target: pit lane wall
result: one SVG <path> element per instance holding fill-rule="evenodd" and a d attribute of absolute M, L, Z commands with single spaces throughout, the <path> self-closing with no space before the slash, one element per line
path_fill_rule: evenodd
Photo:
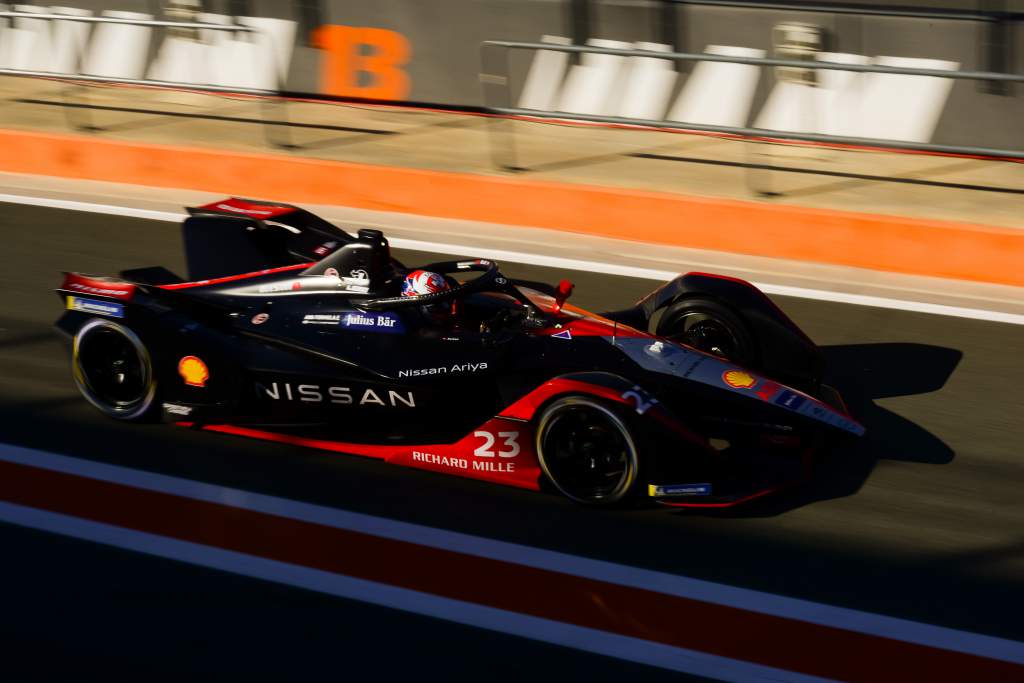
<path fill-rule="evenodd" d="M 825 31 L 825 50 L 852 61 L 878 60 L 889 65 L 1024 73 L 1024 20 L 1007 24 L 1003 46 L 993 50 L 984 22 L 871 16 L 686 5 L 676 12 L 676 30 L 667 33 L 660 3 L 641 0 L 592 0 L 584 36 L 570 0 L 376 0 L 367 3 L 344 0 L 252 0 L 237 2 L 205 2 L 205 21 L 225 21 L 231 13 L 281 20 L 272 25 L 276 65 L 287 91 L 464 106 L 482 106 L 479 45 L 483 40 L 599 39 L 631 46 L 639 42 L 672 47 L 678 51 L 741 50 L 752 56 L 772 55 L 772 27 L 793 20 L 818 25 Z M 681 63 L 678 75 L 663 80 L 646 94 L 665 116 L 684 100 L 700 102 L 700 123 L 831 132 L 837 125 L 814 118 L 839 108 L 842 132 L 870 137 L 1010 149 L 1024 147 L 1024 87 L 912 77 L 888 77 L 887 86 L 875 88 L 870 79 L 849 81 L 826 106 L 806 102 L 798 90 L 778 88 L 772 70 L 737 65 L 712 79 L 690 78 L 699 65 Z M 226 45 L 199 52 L 163 46 L 166 37 L 156 32 L 134 41 L 123 40 L 137 26 L 84 38 L 49 36 L 46 50 L 31 27 L 0 25 L 0 66 L 53 69 L 53 55 L 81 50 L 106 54 L 91 61 L 108 64 L 110 72 L 131 77 L 162 75 L 166 80 L 219 78 L 226 67 L 244 61 Z M 151 0 L 71 0 L 64 5 L 94 12 L 127 11 L 157 15 L 162 3 Z M 512 57 L 511 102 L 521 104 L 534 55 L 520 51 Z M 551 108 L 576 109 L 587 106 L 566 89 L 571 81 L 560 73 Z M 909 0 L 900 6 L 977 9 L 971 0 Z M 986 7 L 1024 12 L 1024 0 L 1001 0 Z M 255 79 L 256 86 L 271 80 L 265 75 Z M 57 44 L 77 40 L 78 46 Z"/>

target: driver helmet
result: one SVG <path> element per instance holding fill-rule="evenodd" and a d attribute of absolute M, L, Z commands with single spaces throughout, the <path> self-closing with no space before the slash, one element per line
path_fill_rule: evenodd
<path fill-rule="evenodd" d="M 449 285 L 442 275 L 433 272 L 422 270 L 414 270 L 407 275 L 403 282 L 401 293 L 403 297 L 417 296 L 437 293 L 445 291 L 449 289 Z"/>

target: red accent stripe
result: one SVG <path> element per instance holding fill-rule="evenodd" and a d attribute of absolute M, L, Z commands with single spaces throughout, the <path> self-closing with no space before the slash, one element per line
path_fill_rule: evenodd
<path fill-rule="evenodd" d="M 197 208 L 225 215 L 243 216 L 260 220 L 270 219 L 298 211 L 296 207 L 245 201 L 239 198 L 234 197 L 204 205 Z"/>
<path fill-rule="evenodd" d="M 123 301 L 131 300 L 137 287 L 132 283 L 120 281 L 113 281 L 109 278 L 94 278 L 77 273 L 66 273 L 62 284 L 61 289 L 85 296 L 96 296 Z"/>
<path fill-rule="evenodd" d="M 309 438 L 224 424 L 202 426 L 202 430 L 269 441 L 278 443 L 366 457 L 384 460 L 394 454 L 397 448 L 393 446 L 365 444 L 357 444 Z M 411 446 L 408 448 L 419 448 L 419 446 Z"/>
<path fill-rule="evenodd" d="M 314 263 L 310 262 L 308 263 L 291 265 L 257 271 L 241 274 L 205 280 L 164 285 L 159 286 L 159 288 L 169 290 L 175 290 L 206 286 L 219 284 L 273 274 L 293 271 L 310 267 Z"/>
<path fill-rule="evenodd" d="M 605 398 L 614 402 L 628 404 L 622 397 L 620 392 L 598 385 L 572 379 L 556 378 L 547 382 L 501 411 L 500 417 L 506 417 L 525 420 L 531 420 L 539 408 L 550 399 L 561 394 L 580 393 Z"/>
<path fill-rule="evenodd" d="M 504 473 L 481 473 L 475 470 L 457 470 L 438 465 L 413 461 L 408 456 L 414 450 L 441 453 L 449 457 L 472 459 L 472 450 L 466 448 L 465 443 L 470 437 L 464 437 L 453 444 L 393 445 L 362 444 L 309 438 L 224 424 L 201 426 L 204 430 L 285 444 L 383 460 L 390 463 L 433 472 L 449 476 L 456 476 L 532 490 L 539 490 L 539 472 L 531 446 L 525 447 L 517 460 L 519 475 Z M 487 426 L 494 420 L 490 420 L 479 429 L 493 431 Z M 187 423 L 177 423 L 182 426 L 192 426 Z"/>
<path fill-rule="evenodd" d="M 370 535 L 228 506 L 0 461 L 0 497 L 10 502 L 127 528 L 525 614 L 808 674 L 853 681 L 960 680 L 1019 680 L 1023 668 L 1009 663 L 649 591 Z"/>

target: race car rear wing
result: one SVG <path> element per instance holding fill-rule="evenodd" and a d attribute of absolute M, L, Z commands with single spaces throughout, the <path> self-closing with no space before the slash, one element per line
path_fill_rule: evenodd
<path fill-rule="evenodd" d="M 210 279 L 238 273 L 317 261 L 343 246 L 357 240 L 354 236 L 306 210 L 286 204 L 237 198 L 230 198 L 199 207 L 188 208 L 190 217 L 184 221 L 182 228 L 190 280 Z"/>

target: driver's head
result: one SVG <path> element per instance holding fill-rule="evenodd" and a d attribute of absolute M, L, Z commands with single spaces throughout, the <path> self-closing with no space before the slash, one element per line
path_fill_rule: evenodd
<path fill-rule="evenodd" d="M 421 270 L 414 270 L 404 278 L 401 294 L 404 297 L 417 296 L 442 292 L 448 290 L 449 286 L 443 276 L 437 273 Z"/>
<path fill-rule="evenodd" d="M 442 275 L 434 272 L 422 270 L 413 270 L 404 279 L 401 293 L 402 297 L 409 297 L 440 293 L 449 290 L 450 286 Z M 454 312 L 454 303 L 441 302 L 425 305 L 420 307 L 424 314 L 431 318 L 436 322 L 446 321 L 450 319 L 450 314 Z"/>

